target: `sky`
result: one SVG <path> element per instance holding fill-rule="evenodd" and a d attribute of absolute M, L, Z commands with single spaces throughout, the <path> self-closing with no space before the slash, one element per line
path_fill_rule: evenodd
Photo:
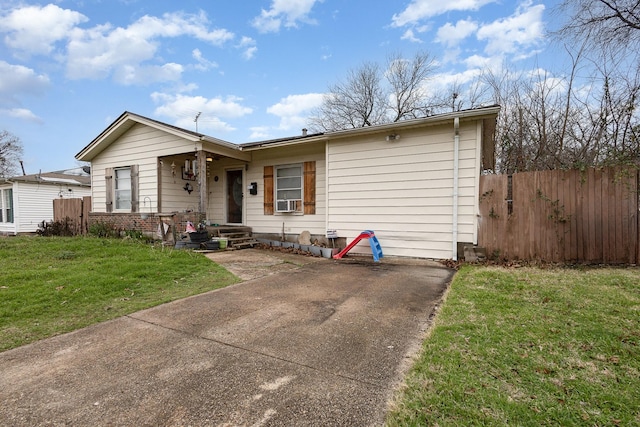
<path fill-rule="evenodd" d="M 348 71 L 368 62 L 384 64 L 388 56 L 397 52 L 410 59 L 416 52 L 427 52 L 438 61 L 431 83 L 436 88 L 470 81 L 483 69 L 508 65 L 518 70 L 552 66 L 562 59 L 549 42 L 547 32 L 553 27 L 557 0 L 217 0 L 62 0 L 42 1 L 0 0 L 0 131 L 7 131 L 21 139 L 24 149 L 23 162 L 26 173 L 48 172 L 78 166 L 74 156 L 124 112 L 131 112 L 236 143 L 299 135 L 330 85 L 345 79 Z"/>

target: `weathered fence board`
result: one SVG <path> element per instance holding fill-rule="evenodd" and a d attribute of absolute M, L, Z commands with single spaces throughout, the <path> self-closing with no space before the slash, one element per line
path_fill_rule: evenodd
<path fill-rule="evenodd" d="M 584 170 L 527 172 L 511 175 L 492 175 L 482 176 L 480 182 L 480 198 L 479 245 L 486 248 L 488 254 L 508 259 L 544 260 L 558 262 L 619 263 L 640 263 L 640 235 L 639 218 L 638 171 L 634 169 L 615 168 L 591 169 Z"/>
<path fill-rule="evenodd" d="M 88 231 L 88 220 L 91 207 L 91 196 L 86 196 L 82 198 L 53 199 L 54 221 L 63 221 L 68 218 L 73 228 L 74 234 L 86 234 Z"/>

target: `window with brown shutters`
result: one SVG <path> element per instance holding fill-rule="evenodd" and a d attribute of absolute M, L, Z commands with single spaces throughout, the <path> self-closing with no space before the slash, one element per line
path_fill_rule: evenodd
<path fill-rule="evenodd" d="M 295 165 L 265 166 L 263 176 L 264 200 L 264 215 L 272 215 L 276 212 L 283 213 L 291 213 L 316 214 L 316 161 Z"/>
<path fill-rule="evenodd" d="M 116 211 L 125 212 L 138 212 L 139 203 L 139 199 L 138 195 L 139 191 L 139 179 L 138 164 L 125 167 L 111 168 L 105 168 L 105 192 L 106 212 L 112 212 Z"/>

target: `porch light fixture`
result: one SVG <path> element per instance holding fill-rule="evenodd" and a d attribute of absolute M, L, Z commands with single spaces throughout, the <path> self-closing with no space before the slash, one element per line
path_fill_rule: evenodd
<path fill-rule="evenodd" d="M 400 139 L 400 135 L 394 133 L 386 136 L 386 141 L 395 141 Z"/>
<path fill-rule="evenodd" d="M 187 191 L 190 195 L 193 190 L 193 187 L 188 181 L 183 188 L 186 192 Z"/>

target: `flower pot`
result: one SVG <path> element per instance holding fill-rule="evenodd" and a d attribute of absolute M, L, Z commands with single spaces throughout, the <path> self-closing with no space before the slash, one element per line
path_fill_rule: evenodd
<path fill-rule="evenodd" d="M 209 250 L 216 250 L 220 248 L 219 241 L 220 240 L 211 240 L 205 243 L 206 247 Z"/>
<path fill-rule="evenodd" d="M 320 247 L 318 246 L 311 246 L 310 245 L 309 250 L 313 255 L 318 256 L 322 256 L 322 252 Z"/>
<path fill-rule="evenodd" d="M 334 249 L 332 248 L 326 248 L 322 247 L 324 248 L 320 248 L 321 252 L 321 254 L 324 258 L 328 258 L 330 259 L 333 257 L 334 253 Z"/>
<path fill-rule="evenodd" d="M 187 233 L 189 236 L 191 242 L 194 243 L 201 243 L 206 242 L 208 238 L 208 234 L 207 231 L 202 231 L 200 232 L 195 232 Z"/>

